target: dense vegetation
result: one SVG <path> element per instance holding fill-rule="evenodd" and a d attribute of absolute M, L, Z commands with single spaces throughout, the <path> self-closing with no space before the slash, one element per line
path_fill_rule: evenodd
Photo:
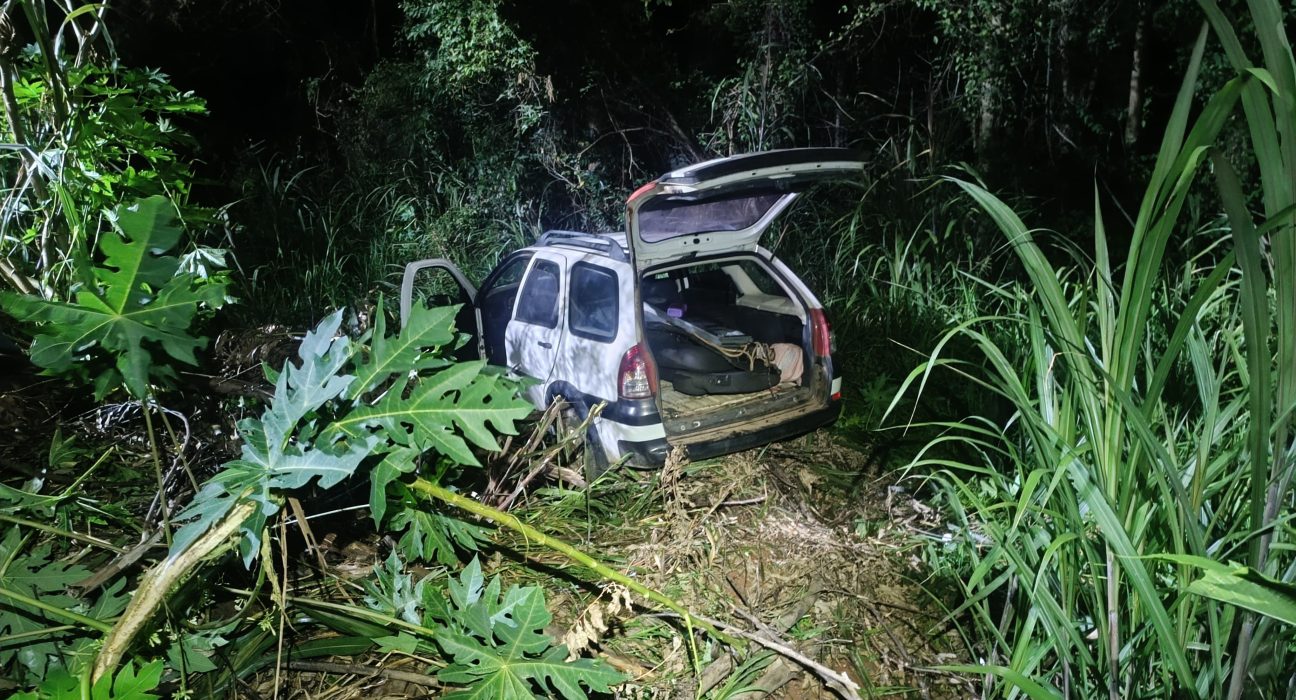
<path fill-rule="evenodd" d="M 506 512 L 534 475 L 515 466 L 563 461 L 573 433 L 533 426 L 512 382 L 480 363 L 451 362 L 453 310 L 422 310 L 394 334 L 384 296 L 405 261 L 449 256 L 478 278 L 502 255 L 548 228 L 618 229 L 626 193 L 666 168 L 719 155 L 799 145 L 850 145 L 870 161 L 862 181 L 835 185 L 795 211 L 768 242 L 828 303 L 848 372 L 848 409 L 833 437 L 884 456 L 889 481 L 910 485 L 946 519 L 946 532 L 909 534 L 928 592 L 961 646 L 944 670 L 975 679 L 985 697 L 1277 697 L 1296 685 L 1296 579 L 1292 482 L 1296 472 L 1296 100 L 1292 3 L 1110 0 L 816 2 L 749 0 L 702 4 L 415 0 L 274 8 L 259 1 L 123 5 L 7 0 L 0 2 L 1 329 L 41 372 L 61 378 L 69 435 L 79 411 L 136 416 L 143 460 L 130 459 L 131 442 L 92 444 L 50 429 L 47 467 L 29 462 L 0 484 L 0 675 L 21 698 L 238 695 L 255 675 L 313 668 L 310 660 L 385 654 L 419 664 L 401 679 L 475 698 L 651 691 L 580 643 L 573 654 L 550 634 L 547 599 L 578 584 L 666 615 L 702 696 L 704 667 L 728 647 L 742 652 L 728 683 L 708 686 L 712 698 L 738 694 L 770 660 L 735 629 L 620 570 L 584 531 L 646 507 L 641 485 L 548 490 L 536 511 Z M 359 487 L 371 532 L 387 542 L 381 564 L 355 583 L 328 576 L 303 503 L 327 510 Z M 308 330 L 285 348 L 217 359 L 204 334 L 276 335 L 285 326 Z M 849 678 L 816 672 L 842 696 L 871 693 L 863 664 Z M 484 557 L 521 559 L 517 582 L 486 577 Z M 561 559 L 558 565 L 505 544 L 509 532 Z M 680 477 L 675 464 L 652 487 Z"/>

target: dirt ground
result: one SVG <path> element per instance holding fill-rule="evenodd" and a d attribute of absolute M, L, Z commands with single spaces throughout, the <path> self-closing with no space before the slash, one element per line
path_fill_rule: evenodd
<path fill-rule="evenodd" d="M 608 543 L 645 582 L 675 594 L 693 610 L 778 642 L 852 679 L 860 697 L 967 697 L 973 690 L 961 679 L 935 671 L 931 667 L 959 661 L 959 642 L 924 585 L 923 567 L 914 553 L 913 529 L 934 530 L 934 514 L 874 465 L 867 452 L 838 445 L 827 432 L 697 465 L 668 464 L 657 487 L 662 492 L 660 510 L 642 521 L 639 541 Z M 627 696 L 687 698 L 710 692 L 710 697 L 725 697 L 724 686 L 744 660 L 720 653 L 697 674 L 682 643 L 655 653 L 615 634 L 603 644 L 604 652 L 637 658 L 641 667 Z M 784 698 L 836 698 L 821 674 L 778 652 L 761 672 L 751 674 L 740 684 Z"/>

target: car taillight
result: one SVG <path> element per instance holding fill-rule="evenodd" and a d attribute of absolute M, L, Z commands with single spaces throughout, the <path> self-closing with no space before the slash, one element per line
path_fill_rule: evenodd
<path fill-rule="evenodd" d="M 624 399 L 644 399 L 653 397 L 657 390 L 657 380 L 654 369 L 651 363 L 647 361 L 647 357 L 641 345 L 636 345 L 628 350 L 621 359 L 618 377 L 619 396 Z"/>
<path fill-rule="evenodd" d="M 812 348 L 815 356 L 823 358 L 830 357 L 834 349 L 834 340 L 829 322 L 822 308 L 815 308 L 810 310 L 810 315 L 812 339 Z"/>

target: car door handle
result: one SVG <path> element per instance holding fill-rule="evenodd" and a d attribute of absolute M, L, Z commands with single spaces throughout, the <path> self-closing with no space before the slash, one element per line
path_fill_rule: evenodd
<path fill-rule="evenodd" d="M 537 344 L 539 346 L 546 349 L 552 349 L 552 344 L 546 341 L 538 341 Z"/>

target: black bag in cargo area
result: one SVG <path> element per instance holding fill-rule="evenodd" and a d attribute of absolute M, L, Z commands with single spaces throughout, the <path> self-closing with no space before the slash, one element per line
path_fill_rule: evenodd
<path fill-rule="evenodd" d="M 749 370 L 746 366 L 747 358 L 731 358 L 663 325 L 651 323 L 648 328 L 648 339 L 661 378 L 671 383 L 676 391 L 691 396 L 753 393 L 770 389 L 780 383 L 780 371 L 762 360 L 756 360 Z"/>

